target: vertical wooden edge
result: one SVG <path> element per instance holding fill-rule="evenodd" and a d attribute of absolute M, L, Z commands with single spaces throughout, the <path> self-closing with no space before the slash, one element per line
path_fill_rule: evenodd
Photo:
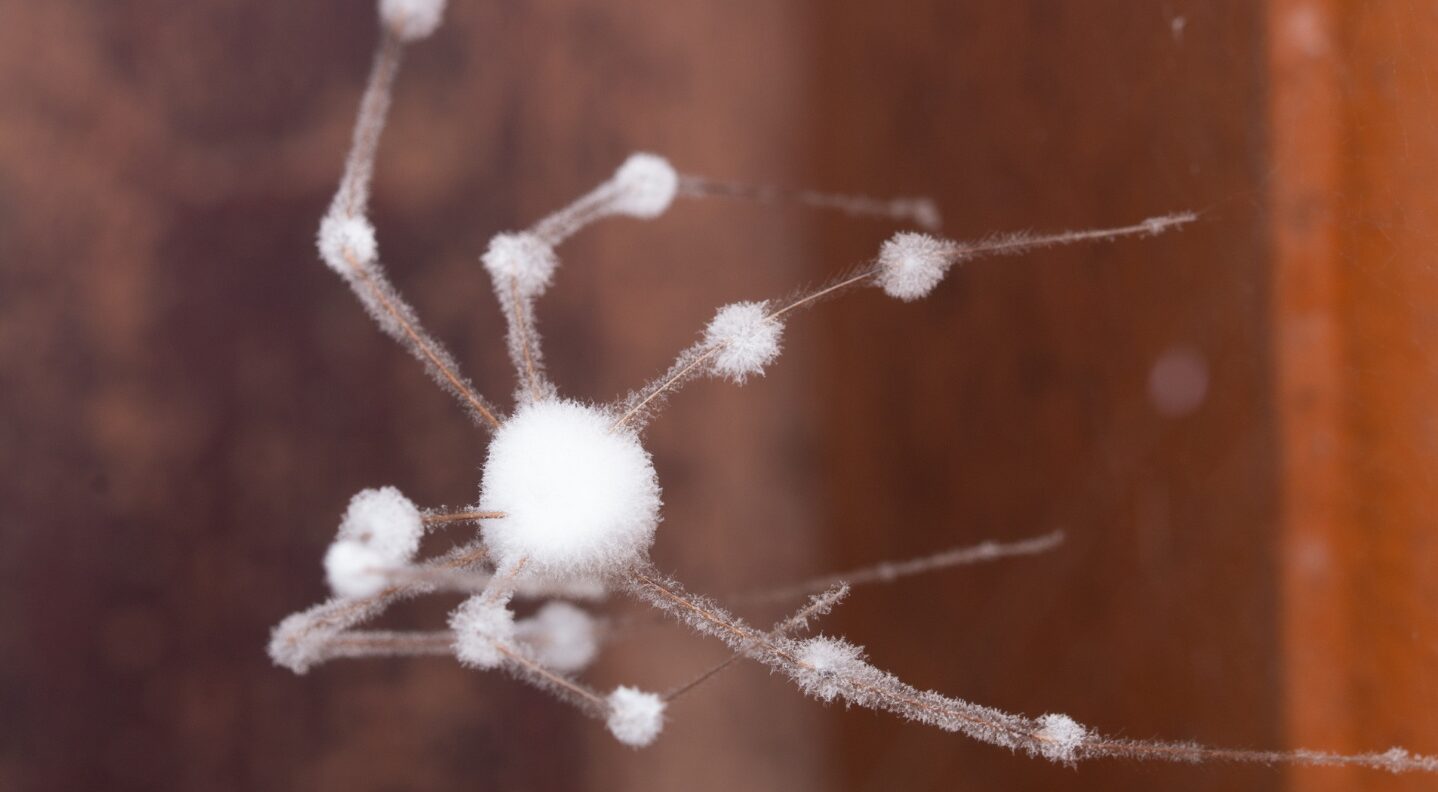
<path fill-rule="evenodd" d="M 1342 114 L 1336 39 L 1337 10 L 1332 0 L 1271 0 L 1268 13 L 1268 55 L 1270 64 L 1269 143 L 1273 169 L 1270 194 L 1274 308 L 1275 380 L 1280 461 L 1278 548 L 1281 636 L 1282 719 L 1289 746 L 1337 748 L 1351 744 L 1344 676 L 1350 644 L 1343 606 L 1350 586 L 1345 567 L 1336 558 L 1350 495 L 1345 481 L 1342 424 L 1342 343 L 1337 206 L 1341 175 Z M 1297 769 L 1288 774 L 1290 787 L 1336 790 L 1350 788 L 1351 772 Z"/>

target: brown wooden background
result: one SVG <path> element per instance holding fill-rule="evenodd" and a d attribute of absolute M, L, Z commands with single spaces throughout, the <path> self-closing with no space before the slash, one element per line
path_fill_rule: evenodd
<path fill-rule="evenodd" d="M 937 199 L 954 235 L 1114 224 L 1180 208 L 1202 211 L 1202 222 L 1178 235 L 971 264 L 916 306 L 862 293 L 795 320 L 775 372 L 742 390 L 706 381 L 684 392 L 649 433 L 667 498 L 657 560 L 698 589 L 719 592 L 975 541 L 1067 530 L 1060 553 L 861 592 L 827 623 L 912 682 L 1028 714 L 1059 710 L 1111 733 L 1239 746 L 1438 750 L 1438 561 L 1433 350 L 1438 162 L 1438 3 L 973 0 L 503 3 L 454 0 L 442 34 L 412 52 L 381 161 L 375 209 L 392 276 L 492 398 L 510 390 L 497 313 L 475 258 L 490 234 L 527 223 L 603 178 L 631 149 L 659 150 L 691 174 Z M 375 31 L 369 1 L 0 0 L 0 789 L 1427 789 L 1434 780 L 1361 773 L 1099 763 L 1068 771 L 873 714 L 818 706 L 752 666 L 732 672 L 680 704 L 658 745 L 633 753 L 543 695 L 442 661 L 338 664 L 298 679 L 267 665 L 262 646 L 273 622 L 324 595 L 318 560 L 350 493 L 391 482 L 428 505 L 471 501 L 484 437 L 378 332 L 312 254 L 312 232 L 332 188 Z M 607 400 L 659 371 L 722 302 L 774 295 L 867 258 L 891 228 L 780 208 L 686 202 L 658 223 L 613 222 L 577 237 L 541 317 L 559 385 L 572 396 Z M 612 649 L 594 678 L 666 688 L 722 653 L 671 629 L 643 629 Z M 1203 400 L 1177 412 L 1158 396 L 1173 360 L 1206 372 Z M 407 607 L 393 624 L 437 624 L 448 602 Z"/>

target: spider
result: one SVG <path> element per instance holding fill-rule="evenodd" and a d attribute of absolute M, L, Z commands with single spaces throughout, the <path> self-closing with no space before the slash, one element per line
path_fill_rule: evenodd
<path fill-rule="evenodd" d="M 476 424 L 492 433 L 476 506 L 458 511 L 422 511 L 393 487 L 363 491 L 353 498 L 323 563 L 335 598 L 280 622 L 268 648 L 275 663 L 300 673 L 332 658 L 392 655 L 452 655 L 468 667 L 505 670 L 603 721 L 619 741 L 637 747 L 650 744 L 661 732 L 668 703 L 741 657 L 780 671 L 811 697 L 877 709 L 1003 747 L 1067 764 L 1093 758 L 1355 765 L 1399 771 L 1438 771 L 1438 759 L 1401 750 L 1352 755 L 1236 750 L 1106 737 L 1059 713 L 1030 718 L 915 688 L 866 662 L 862 648 L 835 636 L 803 637 L 811 619 L 824 615 L 848 594 L 849 584 L 881 581 L 962 563 L 1050 550 L 1062 537 L 1053 535 L 1008 545 L 987 544 L 799 584 L 764 596 L 814 595 L 799 611 L 764 631 L 657 571 L 647 559 L 660 517 L 660 486 L 641 434 L 666 398 L 695 377 L 716 376 L 741 384 L 778 358 L 784 324 L 794 313 L 842 293 L 872 286 L 903 302 L 920 299 L 934 290 L 955 265 L 983 256 L 1016 254 L 1054 245 L 1159 234 L 1197 220 L 1193 213 L 1169 214 L 1122 227 L 1042 235 L 1012 234 L 964 243 L 909 230 L 891 236 L 871 262 L 788 299 L 734 303 L 720 308 L 698 339 L 658 378 L 611 405 L 593 405 L 563 398 L 548 378 L 534 318 L 536 301 L 554 281 L 560 244 L 585 226 L 608 217 L 658 218 L 680 197 L 791 198 L 817 206 L 899 220 L 933 232 L 939 225 L 936 207 L 922 199 L 885 200 L 724 184 L 681 174 L 654 154 L 633 154 L 605 183 L 526 230 L 496 235 L 481 258 L 506 319 L 508 351 L 518 377 L 514 410 L 508 416 L 482 397 L 386 278 L 366 210 L 371 174 L 403 48 L 438 28 L 445 0 L 378 0 L 384 31 L 361 103 L 341 182 L 317 234 L 320 256 L 352 289 L 381 329 L 407 349 L 467 409 Z M 613 593 L 629 595 L 697 632 L 725 642 L 732 657 L 663 695 L 626 685 L 604 695 L 576 677 L 598 650 L 599 626 L 588 612 L 572 603 Z M 354 630 L 401 598 L 454 590 L 469 595 L 451 614 L 447 631 L 402 632 Z M 420 537 L 430 527 L 456 522 L 479 526 L 477 538 L 437 558 L 415 561 Z M 531 617 L 517 620 L 510 604 L 518 597 L 550 600 Z"/>

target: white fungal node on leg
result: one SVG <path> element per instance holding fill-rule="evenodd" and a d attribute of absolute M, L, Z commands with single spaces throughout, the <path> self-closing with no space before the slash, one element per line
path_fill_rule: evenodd
<path fill-rule="evenodd" d="M 454 648 L 456 656 L 462 664 L 479 669 L 497 668 L 506 658 L 501 648 L 513 643 L 516 627 L 512 613 L 507 606 L 507 598 L 494 598 L 484 594 L 476 594 L 468 599 L 452 612 L 449 619 L 449 625 L 454 633 Z"/>
<path fill-rule="evenodd" d="M 1039 742 L 1039 752 L 1045 758 L 1055 762 L 1072 763 L 1077 759 L 1078 751 L 1088 736 L 1088 730 L 1065 714 L 1045 714 L 1038 719 L 1040 729 L 1034 734 Z"/>
<path fill-rule="evenodd" d="M 534 616 L 516 623 L 515 635 L 518 640 L 528 646 L 534 657 L 545 667 L 563 673 L 576 673 L 588 666 L 598 652 L 598 632 L 595 619 L 582 609 L 571 604 L 562 602 L 546 603 Z"/>
<path fill-rule="evenodd" d="M 513 284 L 522 297 L 537 297 L 545 291 L 550 284 L 558 262 L 552 247 L 531 232 L 498 234 L 491 241 L 481 260 L 495 282 L 498 289 L 502 292 Z"/>
<path fill-rule="evenodd" d="M 644 747 L 652 743 L 662 729 L 665 704 L 658 695 L 621 685 L 607 699 L 610 710 L 607 720 L 608 729 L 620 742 L 633 747 Z"/>
<path fill-rule="evenodd" d="M 611 205 L 612 211 L 643 219 L 655 218 L 667 210 L 677 193 L 679 181 L 678 174 L 667 160 L 654 154 L 637 153 L 630 156 L 615 173 L 612 182 L 617 192 Z"/>
<path fill-rule="evenodd" d="M 604 576 L 619 573 L 646 557 L 659 519 L 660 492 L 651 460 L 633 432 L 610 429 L 614 418 L 600 409 L 562 400 L 543 400 L 525 405 L 495 432 L 483 470 L 479 509 L 505 513 L 505 517 L 483 523 L 484 543 L 499 567 L 524 563 L 524 575 L 556 576 Z"/>
<path fill-rule="evenodd" d="M 704 341 L 706 345 L 716 350 L 711 358 L 712 371 L 741 385 L 749 375 L 762 375 L 764 367 L 776 359 L 780 351 L 780 338 L 783 328 L 780 320 L 769 318 L 766 304 L 762 302 L 745 302 L 723 306 L 706 328 Z"/>
<path fill-rule="evenodd" d="M 368 544 L 354 540 L 340 539 L 331 545 L 324 558 L 326 577 L 332 591 L 339 597 L 354 598 L 373 596 L 383 590 L 386 584 L 386 574 L 393 565 L 383 554 Z"/>
<path fill-rule="evenodd" d="M 423 530 L 423 518 L 417 506 L 394 487 L 362 490 L 352 498 L 340 526 L 338 539 L 351 541 L 366 545 L 391 564 L 403 564 L 412 560 L 418 549 Z"/>
<path fill-rule="evenodd" d="M 951 242 L 916 232 L 900 232 L 882 244 L 878 258 L 877 282 L 889 296 L 905 301 L 913 301 L 925 296 L 942 280 L 955 258 L 955 246 Z"/>
<path fill-rule="evenodd" d="M 428 37 L 437 29 L 442 19 L 446 0 L 379 0 L 379 12 L 384 23 L 403 41 L 412 42 Z"/>
<path fill-rule="evenodd" d="M 806 693 L 821 701 L 829 702 L 844 691 L 842 684 L 845 678 L 866 667 L 862 648 L 842 639 L 823 636 L 819 636 L 803 641 L 797 657 L 800 669 L 795 679 Z"/>
<path fill-rule="evenodd" d="M 334 211 L 330 211 L 322 219 L 317 238 L 317 244 L 322 260 L 332 269 L 346 277 L 353 276 L 354 266 L 371 263 L 377 259 L 377 243 L 374 229 L 367 219 L 361 216 Z"/>

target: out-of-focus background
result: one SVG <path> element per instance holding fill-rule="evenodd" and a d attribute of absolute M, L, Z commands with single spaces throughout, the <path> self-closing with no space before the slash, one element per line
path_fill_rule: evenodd
<path fill-rule="evenodd" d="M 1438 4 L 1271 0 L 621 2 L 453 0 L 443 29 L 408 56 L 375 184 L 375 216 L 392 277 L 487 395 L 503 402 L 512 388 L 499 316 L 476 258 L 492 233 L 524 226 L 600 181 L 633 149 L 662 152 L 686 173 L 745 182 L 936 199 L 952 236 L 1112 225 L 1191 208 L 1202 220 L 1178 234 L 966 264 L 927 301 L 905 306 L 868 290 L 795 318 L 773 373 L 741 389 L 707 380 L 682 392 L 648 434 L 666 496 L 656 561 L 698 590 L 717 594 L 979 541 L 1068 532 L 1058 552 L 859 591 L 821 627 L 866 645 L 874 661 L 916 684 L 1029 715 L 1061 711 L 1109 733 L 1233 746 L 1438 752 L 1438 427 L 1434 423 L 1438 225 Z M 275 621 L 324 597 L 319 560 L 350 494 L 392 483 L 426 506 L 472 502 L 486 439 L 369 320 L 313 253 L 313 233 L 336 179 L 377 30 L 370 0 L 0 0 L 0 790 L 269 789 L 1418 790 L 1435 782 L 1366 772 L 1096 763 L 1064 769 L 881 715 L 818 705 L 755 666 L 738 666 L 677 704 L 658 744 L 635 752 L 541 693 L 443 660 L 337 662 L 299 678 L 269 665 L 263 649 Z M 723 302 L 779 295 L 869 258 L 893 227 L 787 206 L 686 200 L 658 222 L 610 221 L 565 244 L 558 284 L 539 306 L 554 375 L 566 395 L 608 401 L 659 372 Z M 664 690 L 725 655 L 719 647 L 667 626 L 638 626 L 609 648 L 591 679 Z M 386 624 L 435 628 L 452 601 L 402 607 Z"/>

